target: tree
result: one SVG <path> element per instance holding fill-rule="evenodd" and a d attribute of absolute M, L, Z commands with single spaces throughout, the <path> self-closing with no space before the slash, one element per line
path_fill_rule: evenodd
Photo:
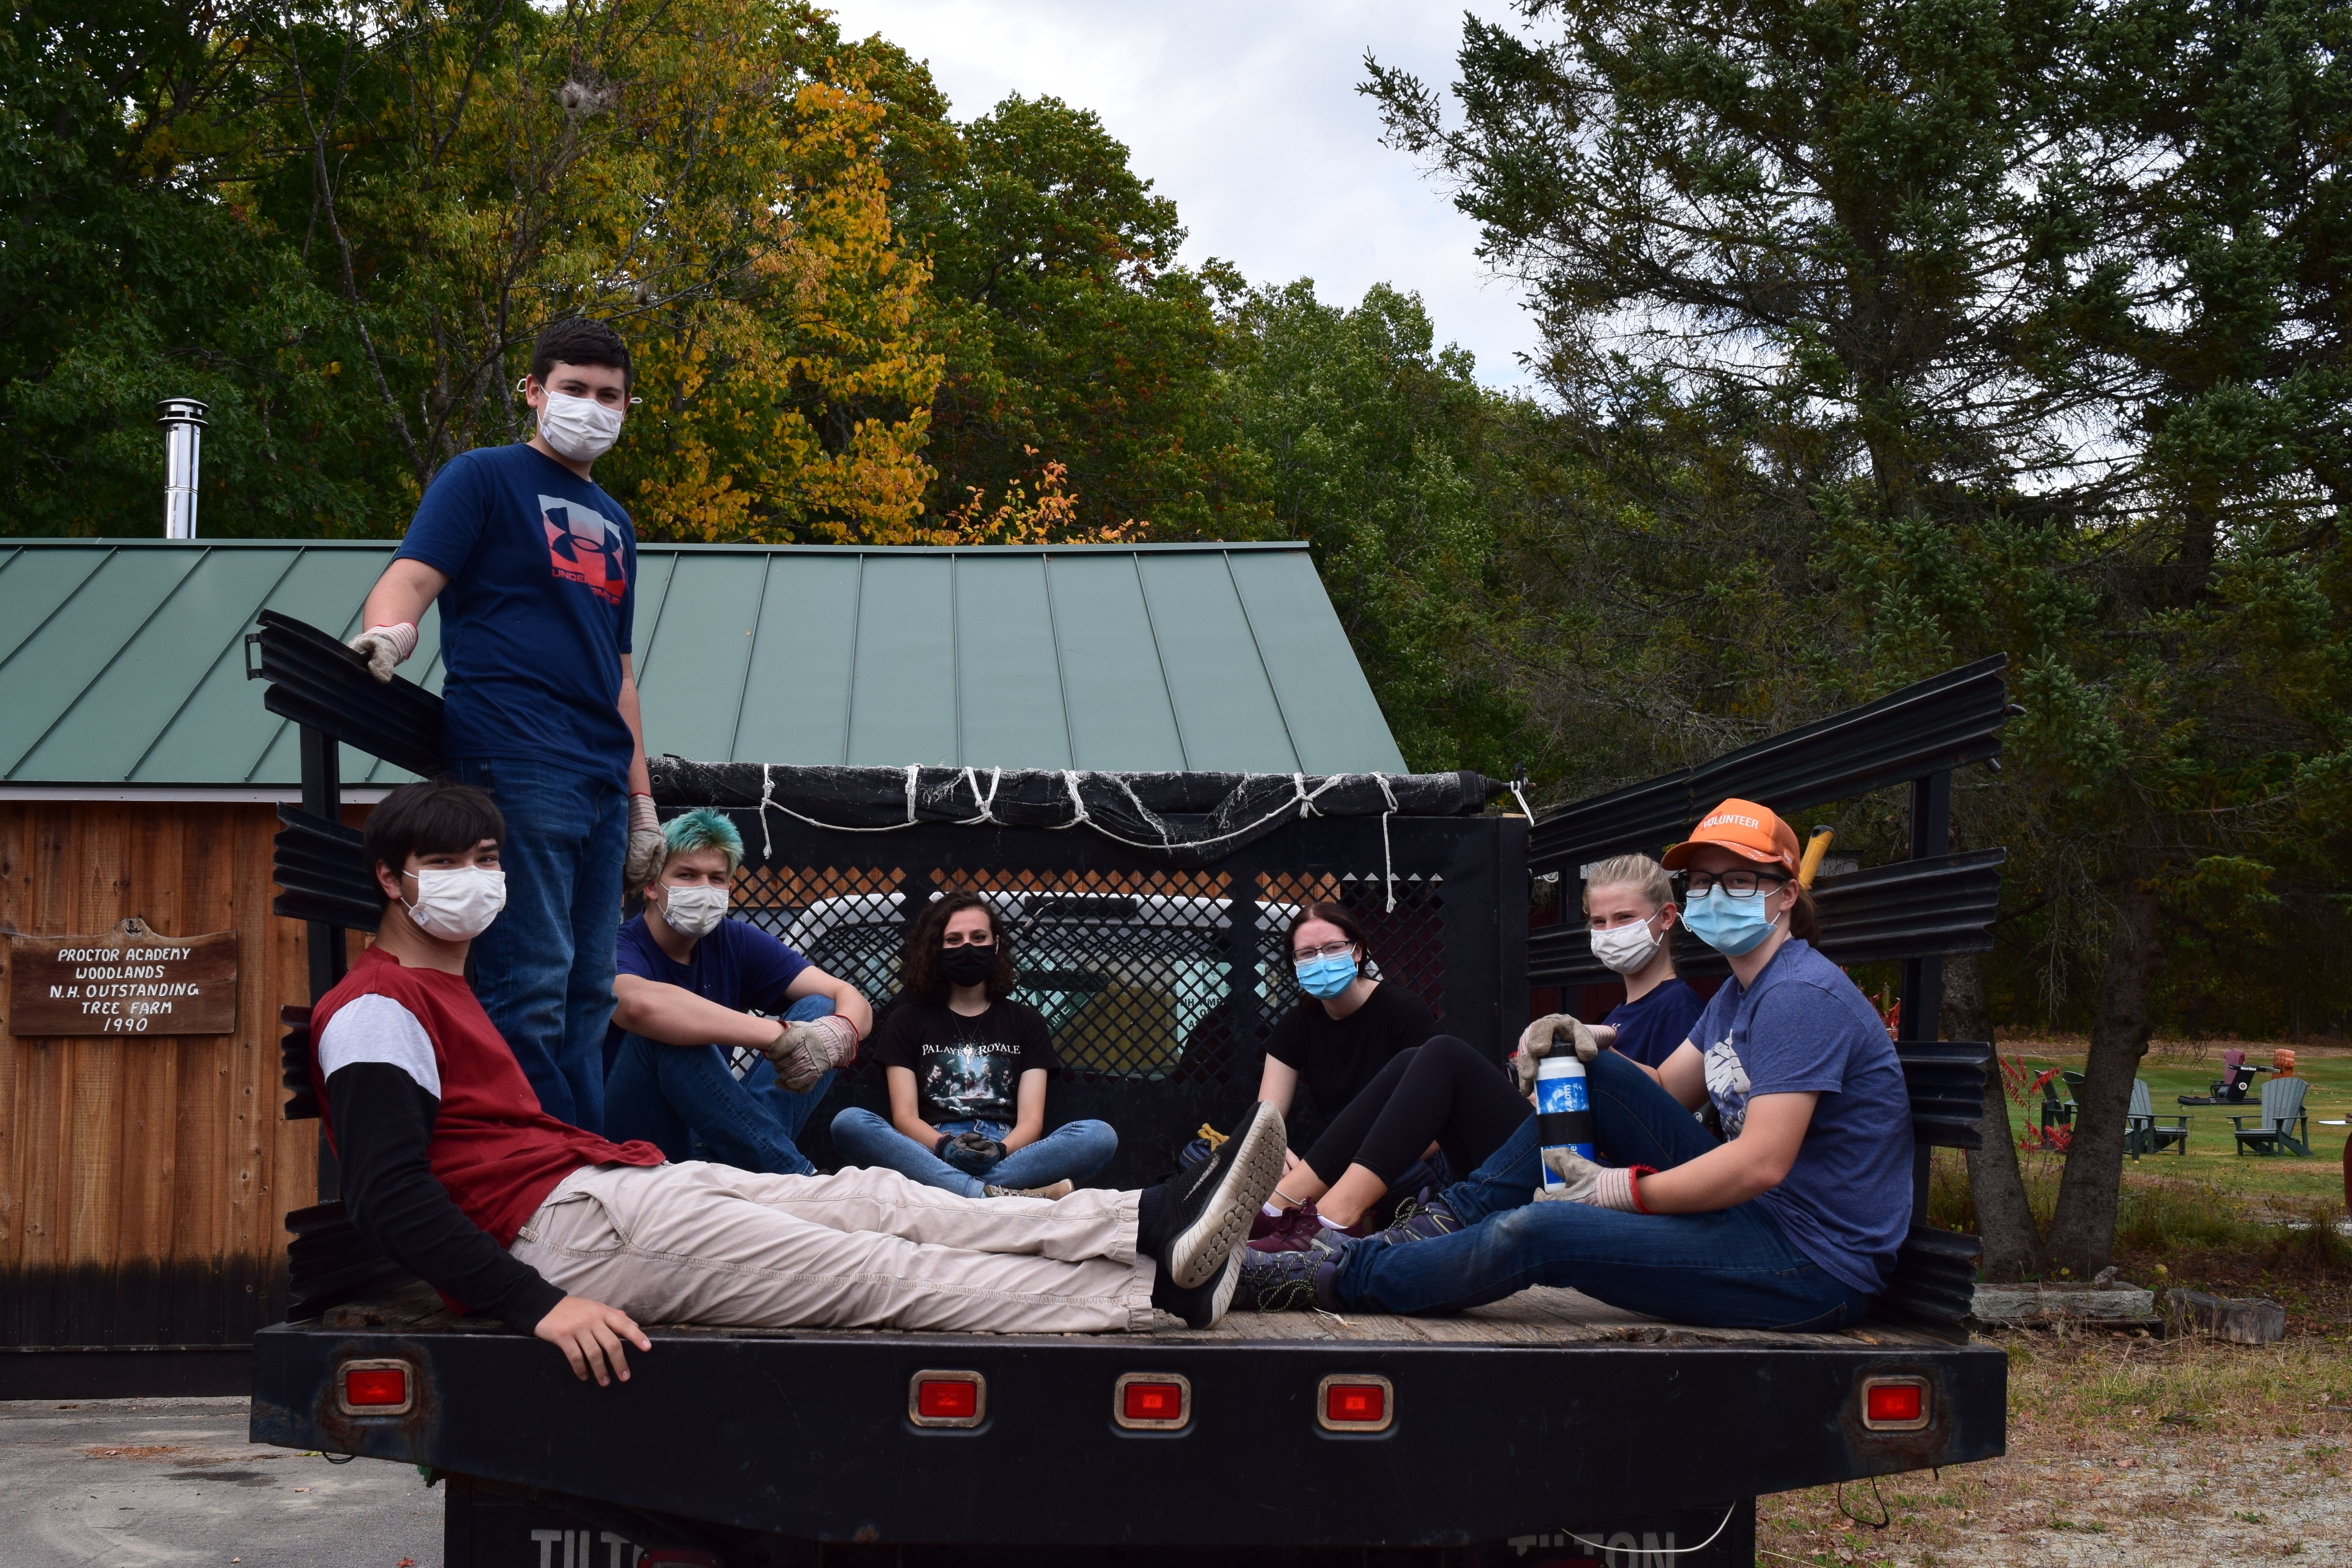
<path fill-rule="evenodd" d="M 961 130 L 959 157 L 922 198 L 905 204 L 908 243 L 930 257 L 947 369 L 934 408 L 930 458 L 940 474 L 927 504 L 935 517 L 1038 479 L 1045 462 L 1062 463 L 1076 508 L 1071 525 L 1096 531 L 1142 521 L 1159 537 L 1248 537 L 1260 516 L 1234 476 L 1236 432 L 1218 401 L 1217 366 L 1225 345 L 1216 306 L 1240 291 L 1239 277 L 1214 261 L 1192 270 L 1173 261 L 1184 237 L 1173 205 L 1129 170 L 1127 151 L 1090 111 L 1013 95 Z"/>
<path fill-rule="evenodd" d="M 921 97 L 896 51 L 843 45 L 828 16 L 792 0 L 604 0 L 551 14 L 509 0 L 454 5 L 199 8 L 127 4 L 92 15 L 19 13 L 7 37 L 12 103 L 42 110 L 0 158 L 27 198 L 0 274 L 0 304 L 17 323 L 0 383 L 0 413 L 19 436 L 7 460 L 14 529 L 95 531 L 155 491 L 148 410 L 164 392 L 205 395 L 215 405 L 206 472 L 206 531 L 394 532 L 451 455 L 529 433 L 515 385 L 538 325 L 567 310 L 609 318 L 637 344 L 644 403 L 608 477 L 650 537 L 891 537 L 920 510 L 929 399 L 938 379 L 923 266 L 896 247 L 888 221 L 885 104 L 862 86 L 869 68 L 906 99 Z"/>
<path fill-rule="evenodd" d="M 2256 910 L 2297 790 L 2341 778 L 2345 610 L 2330 414 L 2340 402 L 2341 240 L 2332 158 L 2343 100 L 2332 14 L 2178 7 L 1720 0 L 1668 12 L 1613 0 L 1527 0 L 1524 26 L 1466 23 L 1455 119 L 1423 83 L 1372 63 L 1370 82 L 1395 143 L 1431 161 L 1482 226 L 1484 255 L 1528 281 L 1542 307 L 1546 375 L 1566 408 L 1547 495 L 1507 541 L 1498 663 L 1572 759 L 1622 763 L 1626 750 L 1583 741 L 1601 713 L 1643 725 L 1646 749 L 1675 762 L 1996 649 L 2010 653 L 2028 716 L 2011 727 L 2009 773 L 1962 793 L 1962 837 L 2035 846 L 2009 885 L 2004 945 L 2033 941 L 2045 975 L 2094 966 L 2090 1077 L 2048 1251 L 2053 1263 L 2088 1273 L 2106 1261 L 2130 1079 L 2149 1027 L 2163 951 L 2185 913 Z"/>
<path fill-rule="evenodd" d="M 1309 280 L 1249 294 L 1234 312 L 1230 397 L 1248 466 L 1265 492 L 1278 535 L 1305 540 L 1410 766 L 1423 770 L 1475 767 L 1507 775 L 1517 760 L 1518 712 L 1454 654 L 1460 641 L 1474 635 L 1498 515 L 1514 481 L 1512 456 L 1535 411 L 1477 385 L 1470 355 L 1451 345 L 1440 351 L 1420 298 L 1375 285 L 1354 310 L 1319 303 Z"/>

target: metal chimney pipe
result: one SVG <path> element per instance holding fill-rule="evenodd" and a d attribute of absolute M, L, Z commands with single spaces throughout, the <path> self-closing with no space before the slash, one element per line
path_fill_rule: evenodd
<path fill-rule="evenodd" d="M 158 423 L 164 428 L 166 472 L 163 536 L 169 539 L 195 539 L 201 432 L 207 423 L 208 405 L 194 398 L 167 398 L 158 404 Z"/>

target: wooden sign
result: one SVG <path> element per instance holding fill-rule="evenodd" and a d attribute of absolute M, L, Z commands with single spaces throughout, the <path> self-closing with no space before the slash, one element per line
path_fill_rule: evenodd
<path fill-rule="evenodd" d="M 236 1031 L 236 934 L 233 930 L 188 938 L 161 937 L 135 917 L 122 921 L 112 932 L 93 936 L 9 936 L 12 978 L 8 1028 L 16 1037 L 227 1034 Z"/>

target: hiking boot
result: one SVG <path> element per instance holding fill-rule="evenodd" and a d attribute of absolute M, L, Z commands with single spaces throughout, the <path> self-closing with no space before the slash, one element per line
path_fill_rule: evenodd
<path fill-rule="evenodd" d="M 1155 1257 L 1163 1274 L 1179 1289 L 1191 1289 L 1218 1276 L 1228 1256 L 1246 1237 L 1251 1216 L 1258 1212 L 1282 1175 L 1286 1135 L 1282 1117 L 1269 1103 L 1254 1101 L 1227 1138 L 1205 1162 L 1161 1184 L 1154 1201 L 1150 1237 L 1139 1236 L 1139 1247 Z"/>
<path fill-rule="evenodd" d="M 1243 1264 L 1241 1249 L 1235 1248 L 1228 1252 L 1224 1264 L 1207 1283 L 1189 1289 L 1178 1287 L 1163 1273 L 1156 1276 L 1151 1294 L 1151 1306 L 1181 1318 L 1190 1329 L 1204 1329 L 1213 1326 L 1230 1309 L 1238 1287 Z"/>
<path fill-rule="evenodd" d="M 1395 1222 L 1386 1228 L 1374 1234 L 1370 1239 L 1392 1246 L 1444 1236 L 1462 1228 L 1462 1222 L 1442 1198 L 1428 1197 L 1425 1194 L 1401 1205 Z"/>
<path fill-rule="evenodd" d="M 1245 1247 L 1240 1250 L 1240 1280 L 1234 1305 L 1260 1311 L 1302 1310 L 1318 1308 L 1336 1311 L 1335 1284 L 1340 1253 L 1338 1247 L 1318 1239 L 1301 1250 L 1266 1251 Z M 1324 1237 L 1337 1239 L 1338 1233 L 1325 1229 Z"/>
<path fill-rule="evenodd" d="M 1018 1188 L 989 1184 L 984 1186 L 984 1194 L 990 1198 L 1009 1197 L 1033 1198 L 1050 1201 L 1058 1200 L 1068 1195 L 1076 1190 L 1074 1182 L 1066 1178 L 1044 1187 Z"/>

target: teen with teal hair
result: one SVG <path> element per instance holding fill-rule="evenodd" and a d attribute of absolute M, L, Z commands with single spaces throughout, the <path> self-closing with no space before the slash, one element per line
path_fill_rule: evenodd
<path fill-rule="evenodd" d="M 615 1008 L 606 1045 L 605 1125 L 609 1137 L 653 1143 L 673 1161 L 698 1159 L 776 1174 L 811 1174 L 814 1168 L 796 1145 L 802 1127 L 874 1024 L 870 1006 L 856 986 L 814 967 L 800 953 L 750 922 L 728 918 L 731 880 L 743 858 L 740 834 L 724 814 L 700 807 L 665 823 L 666 859 L 646 891 L 645 910 L 621 926 L 616 943 Z"/>

